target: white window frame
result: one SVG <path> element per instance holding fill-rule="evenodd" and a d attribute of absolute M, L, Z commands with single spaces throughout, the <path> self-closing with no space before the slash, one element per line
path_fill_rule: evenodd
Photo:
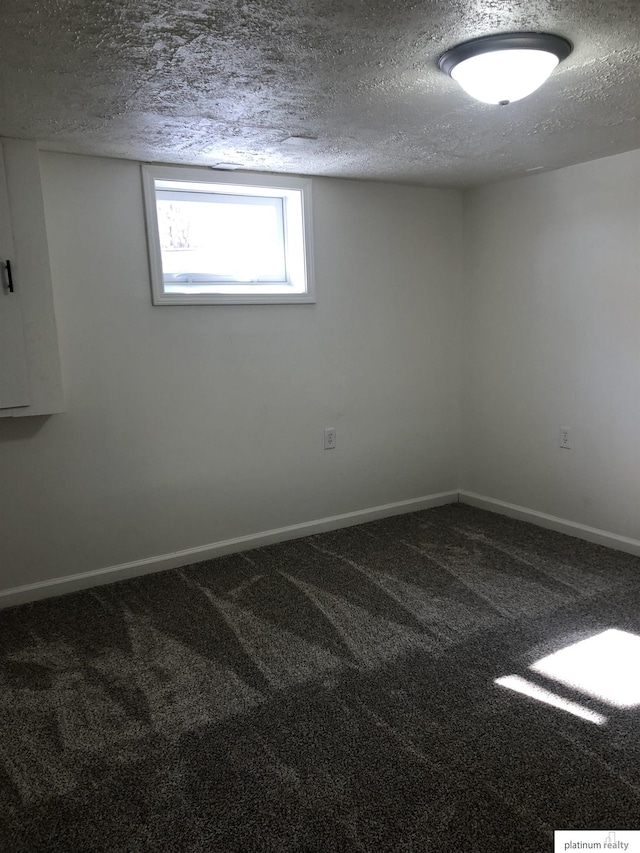
<path fill-rule="evenodd" d="M 311 209 L 311 179 L 267 174 L 243 173 L 186 167 L 142 165 L 143 189 L 153 305 L 263 304 L 315 303 L 315 287 L 313 269 Z M 194 292 L 167 292 L 163 271 L 156 202 L 156 190 L 163 192 L 163 182 L 178 182 L 186 185 L 184 191 L 198 193 L 216 193 L 243 196 L 260 196 L 282 199 L 285 255 L 287 270 L 286 282 L 206 282 L 206 292 L 196 292 L 198 282 L 194 282 Z"/>

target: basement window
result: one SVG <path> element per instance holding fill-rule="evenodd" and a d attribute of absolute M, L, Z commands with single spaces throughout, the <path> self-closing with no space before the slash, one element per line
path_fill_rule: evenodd
<path fill-rule="evenodd" d="M 153 301 L 157 305 L 315 302 L 311 256 L 311 180 L 268 175 L 216 173 L 209 170 L 174 167 L 143 166 L 142 170 Z"/>

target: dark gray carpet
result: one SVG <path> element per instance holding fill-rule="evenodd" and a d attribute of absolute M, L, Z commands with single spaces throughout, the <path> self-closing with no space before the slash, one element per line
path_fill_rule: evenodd
<path fill-rule="evenodd" d="M 542 656 L 611 627 L 640 634 L 640 560 L 489 513 L 457 504 L 338 531 L 0 612 L 0 850 L 10 853 L 198 851 L 369 851 L 519 853 L 551 851 L 553 828 L 640 828 L 640 720 L 636 709 L 619 709 L 551 682 L 549 688 L 607 716 L 602 727 L 495 685 L 496 677 L 517 674 L 543 684 L 527 667 Z"/>

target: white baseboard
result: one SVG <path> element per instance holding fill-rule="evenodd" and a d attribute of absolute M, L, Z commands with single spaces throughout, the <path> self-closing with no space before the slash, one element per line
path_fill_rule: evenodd
<path fill-rule="evenodd" d="M 127 563 L 35 583 L 0 591 L 0 608 L 3 608 L 134 577 L 179 567 L 225 555 L 332 530 L 355 525 L 395 515 L 413 512 L 432 507 L 458 502 L 458 490 L 383 505 L 249 535 Z"/>
<path fill-rule="evenodd" d="M 375 520 L 447 504 L 459 502 L 528 522 L 572 536 L 635 555 L 640 557 L 640 541 L 474 493 L 456 490 L 393 503 L 293 525 L 126 563 L 4 590 L 0 590 L 0 609 L 130 578 L 183 566 L 217 557 Z"/>
<path fill-rule="evenodd" d="M 459 502 L 528 522 L 578 538 L 635 555 L 640 557 L 640 540 L 633 539 L 581 524 L 516 505 L 466 491 L 459 491 Z"/>

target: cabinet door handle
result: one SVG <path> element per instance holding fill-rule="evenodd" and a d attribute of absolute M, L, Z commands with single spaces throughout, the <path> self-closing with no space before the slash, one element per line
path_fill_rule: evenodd
<path fill-rule="evenodd" d="M 6 260 L 5 265 L 7 273 L 8 285 L 8 289 L 10 293 L 14 292 L 13 278 L 12 277 L 11 262 L 8 260 Z"/>

